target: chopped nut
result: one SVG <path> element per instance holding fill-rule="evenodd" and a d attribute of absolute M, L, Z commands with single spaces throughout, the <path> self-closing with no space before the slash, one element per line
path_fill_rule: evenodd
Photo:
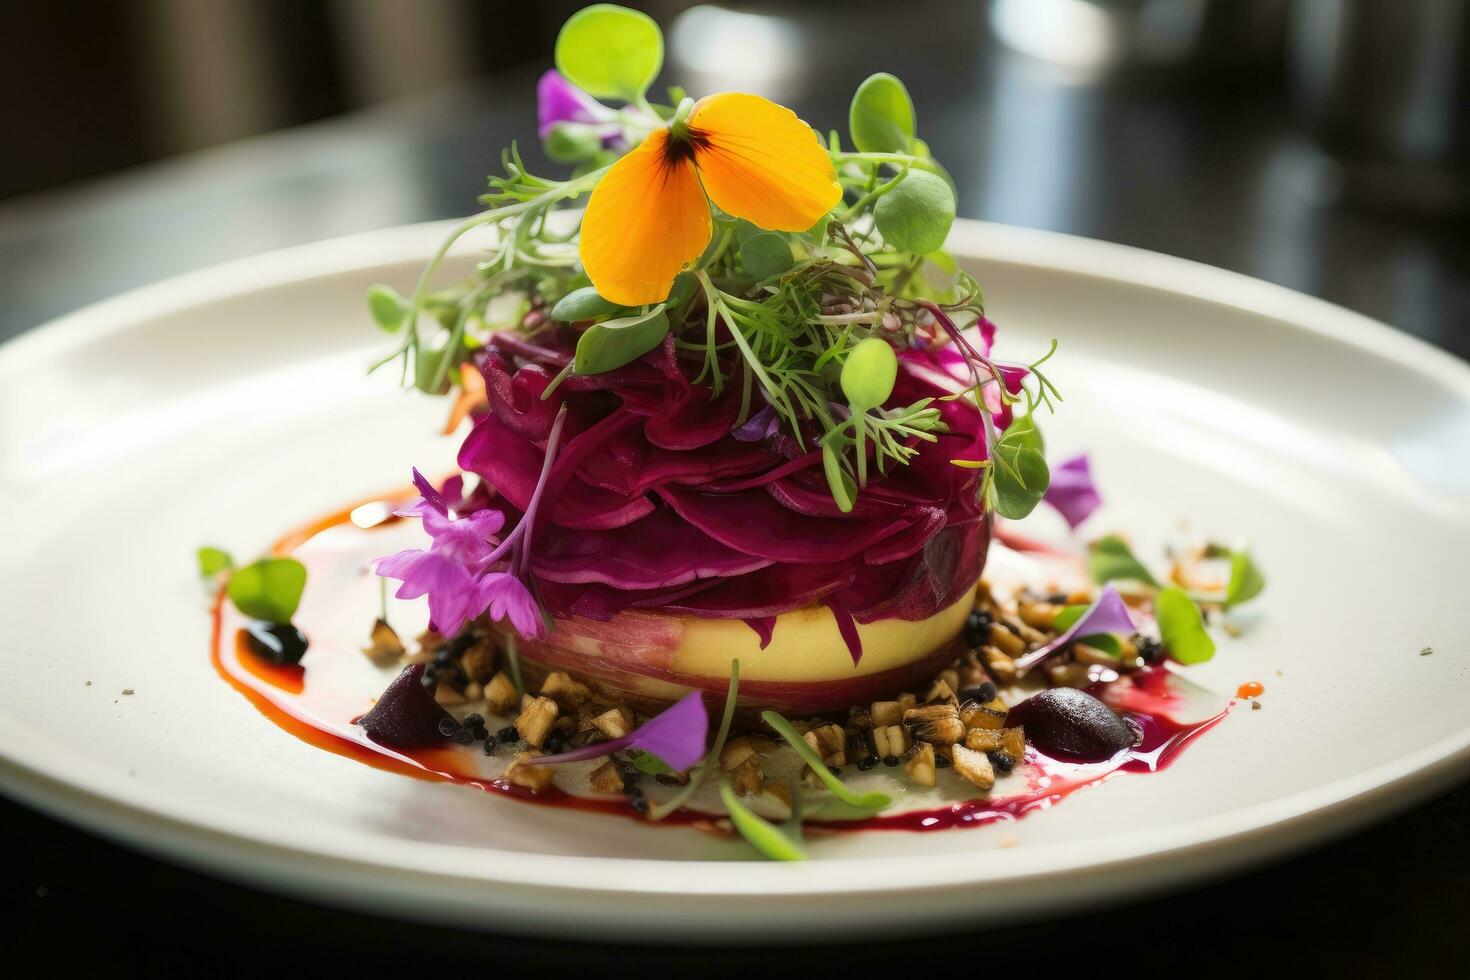
<path fill-rule="evenodd" d="M 1007 625 L 1029 646 L 1038 646 L 1044 644 L 1049 639 L 1049 635 L 1022 622 Z"/>
<path fill-rule="evenodd" d="M 508 673 L 502 670 L 494 675 L 484 689 L 484 696 L 488 710 L 497 713 L 505 713 L 511 710 L 517 701 L 515 686 Z"/>
<path fill-rule="evenodd" d="M 921 786 L 932 787 L 936 785 L 936 768 L 934 747 L 926 742 L 922 742 L 917 745 L 918 751 L 912 754 L 905 764 L 905 769 L 911 781 Z"/>
<path fill-rule="evenodd" d="M 748 735 L 728 739 L 721 753 L 720 762 L 722 768 L 726 770 L 734 770 L 749 759 L 754 758 L 757 754 L 756 749 Z"/>
<path fill-rule="evenodd" d="M 452 706 L 464 704 L 469 700 L 464 691 L 457 689 L 448 681 L 441 679 L 437 684 L 435 690 L 435 699 L 440 705 Z"/>
<path fill-rule="evenodd" d="M 465 685 L 463 693 L 466 701 L 478 701 L 482 699 L 483 695 L 483 686 L 475 682 L 471 682 Z"/>
<path fill-rule="evenodd" d="M 531 745 L 540 748 L 558 717 L 559 709 L 556 703 L 549 698 L 543 697 L 535 697 L 527 704 L 516 718 L 514 724 L 522 739 Z"/>
<path fill-rule="evenodd" d="M 751 754 L 733 770 L 731 777 L 732 786 L 737 793 L 743 796 L 755 795 L 761 793 L 764 783 L 764 775 L 758 763 L 757 757 Z"/>
<path fill-rule="evenodd" d="M 873 702 L 870 708 L 870 717 L 871 725 L 875 728 L 898 724 L 902 720 L 903 710 L 898 701 Z"/>
<path fill-rule="evenodd" d="M 956 691 L 978 686 L 989 680 L 989 676 L 975 651 L 967 650 L 960 659 L 958 672 L 960 683 L 954 687 Z"/>
<path fill-rule="evenodd" d="M 872 742 L 875 754 L 880 758 L 896 757 L 901 756 L 907 751 L 910 743 L 907 733 L 901 725 L 891 725 L 875 728 L 872 733 Z"/>
<path fill-rule="evenodd" d="M 1045 668 L 1049 680 L 1053 687 L 1068 687 L 1080 689 L 1088 687 L 1091 683 L 1088 666 L 1080 663 L 1064 663 L 1049 665 Z"/>
<path fill-rule="evenodd" d="M 845 733 L 840 726 L 831 723 L 811 730 L 802 737 L 830 765 L 845 765 Z M 838 761 L 831 761 L 835 756 Z"/>
<path fill-rule="evenodd" d="M 540 753 L 522 752 L 515 756 L 505 771 L 504 778 L 513 784 L 537 792 L 543 791 L 551 785 L 555 771 L 548 767 L 537 766 L 530 762 Z"/>
<path fill-rule="evenodd" d="M 993 707 L 999 703 L 997 699 L 984 706 L 969 702 L 959 708 L 959 716 L 967 729 L 973 728 L 998 729 L 1003 728 L 1008 712 L 1002 703 L 999 708 Z"/>
<path fill-rule="evenodd" d="M 435 652 L 447 642 L 447 638 L 433 630 L 427 630 L 417 637 L 418 655 L 429 660 Z"/>
<path fill-rule="evenodd" d="M 790 788 L 787 783 L 773 780 L 765 783 L 762 794 L 773 800 L 783 808 L 786 815 L 790 814 L 792 803 Z"/>
<path fill-rule="evenodd" d="M 899 703 L 902 710 L 907 710 L 916 706 L 918 702 L 916 695 L 906 692 L 899 696 Z"/>
<path fill-rule="evenodd" d="M 937 702 L 944 702 L 959 703 L 953 688 L 946 680 L 939 679 L 933 682 L 925 696 L 924 703 L 929 704 Z"/>
<path fill-rule="evenodd" d="M 873 722 L 869 710 L 857 705 L 849 707 L 849 714 L 845 728 L 848 734 L 860 736 L 872 727 Z"/>
<path fill-rule="evenodd" d="M 954 745 L 952 757 L 954 771 L 980 789 L 987 791 L 993 788 L 995 781 L 994 770 L 988 758 L 984 753 L 972 750 L 962 745 Z"/>
<path fill-rule="evenodd" d="M 964 748 L 981 753 L 1001 750 L 1004 742 L 1002 729 L 971 728 L 966 734 L 964 740 Z"/>
<path fill-rule="evenodd" d="M 483 684 L 490 679 L 495 670 L 497 657 L 494 649 L 487 639 L 481 638 L 469 647 L 460 658 L 460 667 L 470 681 Z"/>
<path fill-rule="evenodd" d="M 387 622 L 380 618 L 375 621 L 370 638 L 370 646 L 363 648 L 363 653 L 378 666 L 386 666 L 402 658 L 407 651 L 398 635 Z"/>
<path fill-rule="evenodd" d="M 541 687 L 542 695 L 551 698 L 564 710 L 573 710 L 592 698 L 592 691 L 587 685 L 575 680 L 563 672 L 553 672 L 548 674 Z"/>
<path fill-rule="evenodd" d="M 634 720 L 631 710 L 619 704 L 598 715 L 592 720 L 591 724 L 608 739 L 615 739 L 624 737 L 632 731 L 634 726 Z"/>
<path fill-rule="evenodd" d="M 1003 729 L 1002 750 L 1016 760 L 1023 759 L 1025 751 L 1025 738 L 1023 728 L 1019 727 Z"/>
<path fill-rule="evenodd" d="M 1060 608 L 1048 602 L 1021 601 L 1018 607 L 1018 612 L 1022 621 L 1034 629 L 1050 631 L 1054 629 L 1055 620 Z"/>
<path fill-rule="evenodd" d="M 1021 655 L 1026 649 L 1026 644 L 1016 633 L 999 623 L 992 623 L 989 628 L 988 637 L 990 645 L 1011 658 Z"/>
<path fill-rule="evenodd" d="M 965 736 L 966 726 L 960 719 L 957 707 L 950 702 L 910 709 L 903 714 L 903 725 L 913 733 L 915 739 L 936 744 L 952 744 Z"/>
<path fill-rule="evenodd" d="M 590 774 L 590 785 L 593 790 L 600 793 L 621 795 L 625 793 L 625 786 L 622 774 L 617 764 L 609 759 Z"/>
<path fill-rule="evenodd" d="M 1000 684 L 1012 683 L 1017 677 L 1017 669 L 1012 658 L 996 647 L 988 646 L 982 648 L 981 653 L 989 671 Z"/>

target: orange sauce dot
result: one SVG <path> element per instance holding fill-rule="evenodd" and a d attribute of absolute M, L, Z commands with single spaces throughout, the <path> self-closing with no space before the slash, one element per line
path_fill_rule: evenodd
<path fill-rule="evenodd" d="M 1264 685 L 1256 681 L 1250 681 L 1240 685 L 1237 690 L 1237 696 L 1241 698 L 1254 698 L 1260 696 L 1264 691 Z"/>

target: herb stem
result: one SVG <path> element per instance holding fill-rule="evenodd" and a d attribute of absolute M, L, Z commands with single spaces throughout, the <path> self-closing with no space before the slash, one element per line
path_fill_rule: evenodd
<path fill-rule="evenodd" d="M 717 767 L 733 721 L 733 716 L 738 696 L 739 682 L 739 659 L 731 660 L 731 676 L 720 726 L 712 747 L 698 767 L 691 772 L 689 782 L 673 797 L 664 803 L 650 808 L 648 815 L 648 820 L 657 821 L 676 811 L 688 801 L 699 787 L 710 769 Z"/>

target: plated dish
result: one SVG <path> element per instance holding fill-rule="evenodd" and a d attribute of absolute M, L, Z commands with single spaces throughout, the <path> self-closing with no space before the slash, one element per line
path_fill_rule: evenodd
<path fill-rule="evenodd" d="M 1460 557 L 1470 545 L 1470 481 L 1466 480 L 1470 371 L 1451 357 L 1353 313 L 1257 280 L 1168 257 L 1074 237 L 956 220 L 946 248 L 984 286 L 1001 329 L 997 354 L 1025 358 L 1063 341 L 1045 369 L 1066 398 L 1045 421 L 1048 456 L 1055 464 L 1085 451 L 1106 503 L 1076 533 L 1045 503 L 1013 531 L 1084 557 L 1086 544 L 1120 531 L 1157 578 L 1180 520 L 1205 539 L 1248 535 L 1271 586 L 1234 616 L 1240 638 L 1217 632 L 1218 654 L 1179 671 L 1217 700 L 1181 722 L 1205 721 L 1247 680 L 1265 684 L 1258 711 L 1239 705 L 1156 774 L 1119 776 L 1032 815 L 949 832 L 851 832 L 808 826 L 803 864 L 764 861 L 739 834 L 648 821 L 622 804 L 611 813 L 509 798 L 506 793 L 395 775 L 317 745 L 318 729 L 268 717 L 222 678 L 208 654 L 213 623 L 191 556 L 202 540 L 227 545 L 245 563 L 283 536 L 364 501 L 363 524 L 418 497 L 407 485 L 414 463 L 438 485 L 455 469 L 459 438 L 441 438 L 445 399 L 400 390 L 393 375 L 363 373 L 385 345 L 361 317 L 361 296 L 376 282 L 409 288 L 451 227 L 400 228 L 266 255 L 172 280 L 91 307 L 0 347 L 0 586 L 7 622 L 0 676 L 0 787 L 9 795 L 96 832 L 213 874 L 379 913 L 490 928 L 653 940 L 800 941 L 1048 915 L 1240 870 L 1374 821 L 1470 774 L 1465 647 L 1470 615 L 1458 592 Z M 401 519 L 365 530 L 346 520 L 340 536 L 365 564 L 332 563 L 324 533 L 295 617 L 311 640 L 303 661 L 307 690 L 343 695 L 325 714 L 348 735 L 399 671 L 364 656 L 380 598 L 369 560 L 425 544 L 418 520 Z M 992 545 L 983 577 L 1048 575 L 1045 557 Z M 467 235 L 441 263 L 443 284 L 470 280 L 489 243 Z M 912 784 L 903 766 L 861 772 L 850 762 L 842 778 L 903 800 Z M 426 608 L 389 596 L 389 618 L 412 653 Z M 1365 719 L 1389 719 L 1392 738 L 1364 737 Z M 647 778 L 650 799 L 675 789 Z M 1025 776 L 997 776 L 1002 793 Z"/>
<path fill-rule="evenodd" d="M 446 404 L 445 436 L 459 441 L 455 472 L 432 480 L 414 467 L 411 490 L 360 503 L 284 536 L 267 557 L 240 566 L 221 548 L 200 550 L 201 574 L 220 583 L 214 663 L 269 716 L 322 746 L 400 773 L 741 838 L 766 858 L 803 859 L 809 834 L 882 829 L 939 830 L 1015 819 L 1124 772 L 1158 770 L 1241 699 L 1258 706 L 1259 679 L 1218 695 L 1189 682 L 1178 668 L 1215 656 L 1208 618 L 1226 631 L 1266 584 L 1248 549 L 1181 537 L 1156 573 L 1118 533 L 1044 544 L 1017 525 L 1043 504 L 1076 530 L 1103 502 L 1087 454 L 1048 462 L 1040 424 L 1065 397 L 1048 376 L 1057 340 L 1026 361 L 1000 360 L 980 285 L 944 248 L 956 209 L 953 181 L 917 135 L 915 109 L 898 78 L 874 74 L 854 94 L 847 133 L 820 136 L 790 110 L 748 92 L 648 101 L 663 49 L 657 26 L 642 14 L 601 4 L 573 16 L 558 39 L 558 67 L 539 83 L 540 138 L 571 177 L 536 176 L 510 148 L 479 213 L 456 227 L 409 291 L 380 283 L 368 292 L 370 314 L 397 344 L 377 365 Z M 463 234 L 492 236 L 473 276 L 450 286 L 436 279 L 439 261 Z M 332 611 L 361 610 L 361 648 L 298 607 L 308 589 Z M 349 678 L 364 657 L 384 674 L 366 695 Z"/>

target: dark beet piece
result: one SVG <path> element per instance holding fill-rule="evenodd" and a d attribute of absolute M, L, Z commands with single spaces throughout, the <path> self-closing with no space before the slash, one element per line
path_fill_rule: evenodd
<path fill-rule="evenodd" d="M 252 654 L 273 664 L 280 665 L 298 665 L 307 649 L 309 640 L 292 624 L 280 624 L 257 621 L 248 624 L 243 629 L 246 645 Z"/>
<path fill-rule="evenodd" d="M 1094 696 L 1073 688 L 1056 688 L 1042 692 L 1013 707 L 1008 714 L 1007 724 L 1024 726 L 1026 739 L 1048 755 L 1084 761 L 1102 761 L 1135 744 L 1138 736 L 1120 717 Z"/>
<path fill-rule="evenodd" d="M 454 730 L 461 727 L 421 683 L 420 676 L 424 669 L 423 664 L 414 664 L 405 668 L 381 695 L 372 709 L 358 721 L 369 739 L 388 748 L 409 749 L 444 745 L 448 740 L 441 730 L 440 725 L 449 722 L 445 727 Z"/>

